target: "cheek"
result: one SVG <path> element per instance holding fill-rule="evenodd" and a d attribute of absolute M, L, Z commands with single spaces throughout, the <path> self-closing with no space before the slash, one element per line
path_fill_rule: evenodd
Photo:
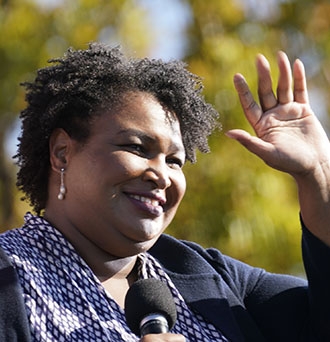
<path fill-rule="evenodd" d="M 101 178 L 104 177 L 105 181 L 109 181 L 109 178 L 115 184 L 124 180 L 128 177 L 133 177 L 137 175 L 141 172 L 143 165 L 141 165 L 141 160 L 132 154 L 124 153 L 121 151 L 106 154 L 102 154 L 101 157 L 94 161 L 93 162 L 91 167 L 92 171 L 97 169 L 97 173 Z"/>
<path fill-rule="evenodd" d="M 140 175 L 146 167 L 146 163 L 140 158 L 135 157 L 137 156 L 131 155 L 125 155 L 127 154 L 120 156 L 116 156 L 112 162 L 112 166 L 111 167 L 113 171 L 113 173 L 117 173 L 118 177 L 124 177 L 122 178 L 129 177 L 136 177 Z"/>
<path fill-rule="evenodd" d="M 184 196 L 186 189 L 186 179 L 182 171 L 180 173 L 176 175 L 177 176 L 173 178 L 173 184 L 175 187 L 177 194 L 178 200 L 178 204 L 179 204 Z"/>

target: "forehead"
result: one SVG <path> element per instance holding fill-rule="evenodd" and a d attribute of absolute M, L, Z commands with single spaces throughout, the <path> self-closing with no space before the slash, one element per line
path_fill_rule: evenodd
<path fill-rule="evenodd" d="M 96 119 L 95 125 L 99 127 L 91 127 L 97 130 L 107 127 L 113 131 L 123 131 L 135 129 L 143 131 L 152 136 L 167 137 L 177 141 L 178 143 L 182 145 L 182 139 L 179 121 L 174 113 L 170 111 L 165 107 L 151 94 L 142 92 L 127 92 L 119 99 L 115 106 L 103 106 L 99 112 L 100 116 L 100 120 Z"/>
<path fill-rule="evenodd" d="M 131 91 L 124 93 L 118 103 L 117 110 L 113 112 L 114 114 L 119 113 L 122 115 L 127 115 L 138 116 L 141 121 L 143 118 L 147 120 L 152 118 L 161 122 L 169 123 L 179 123 L 177 117 L 175 113 L 171 111 L 163 104 L 153 95 L 149 93 L 145 92 L 138 91 L 134 92 Z"/>

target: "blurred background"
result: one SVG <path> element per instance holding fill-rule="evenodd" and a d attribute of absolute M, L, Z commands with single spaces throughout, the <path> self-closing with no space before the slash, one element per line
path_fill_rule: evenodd
<path fill-rule="evenodd" d="M 312 106 L 325 128 L 329 129 L 330 33 L 330 1 L 324 0 L 116 0 L 0 0 L 0 232 L 21 225 L 24 213 L 31 208 L 19 199 L 23 196 L 15 188 L 16 169 L 12 157 L 15 153 L 20 124 L 17 119 L 20 110 L 24 108 L 24 93 L 19 83 L 34 78 L 36 69 L 45 66 L 50 58 L 61 56 L 69 47 L 86 48 L 90 41 L 100 41 L 110 45 L 120 45 L 129 54 L 139 57 L 161 58 L 165 60 L 182 59 L 188 63 L 190 70 L 203 78 L 206 98 L 219 111 L 223 130 L 210 138 L 212 153 L 204 155 L 198 154 L 198 163 L 184 167 L 187 176 L 188 190 L 176 218 L 167 232 L 179 238 L 193 240 L 207 247 L 215 247 L 232 256 L 250 264 L 266 268 L 271 271 L 303 275 L 300 251 L 300 226 L 295 184 L 288 176 L 267 167 L 259 159 L 225 136 L 224 132 L 232 128 L 242 128 L 251 131 L 243 116 L 232 83 L 232 77 L 237 71 L 244 74 L 256 94 L 255 55 L 260 52 L 268 58 L 273 68 L 273 78 L 277 79 L 276 54 L 278 50 L 286 51 L 291 61 L 298 57 L 305 63 Z"/>

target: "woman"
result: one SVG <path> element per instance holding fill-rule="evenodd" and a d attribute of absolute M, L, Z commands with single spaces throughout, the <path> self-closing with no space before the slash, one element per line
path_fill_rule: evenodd
<path fill-rule="evenodd" d="M 329 159 L 330 147 L 326 135 L 308 105 L 303 65 L 297 60 L 293 68 L 294 88 L 292 94 L 290 65 L 285 53 L 279 53 L 279 77 L 277 97 L 271 92 L 269 65 L 262 55 L 257 58 L 260 106 L 255 103 L 243 77 L 237 74 L 234 80 L 245 114 L 258 135 L 253 137 L 238 129 L 227 133 L 271 166 L 291 174 L 298 184 L 302 218 L 308 229 L 303 226 L 304 253 L 309 285 L 303 280 L 288 276 L 271 274 L 236 261 L 213 249 L 205 250 L 194 243 L 179 241 L 163 233 L 173 218 L 185 192 L 185 180 L 182 167 L 186 161 L 195 162 L 195 150 L 208 151 L 207 138 L 217 126 L 217 113 L 202 97 L 200 80 L 186 70 L 182 63 L 139 59 L 126 59 L 118 49 L 110 49 L 99 44 L 92 44 L 87 50 L 77 51 L 70 50 L 65 57 L 54 61 L 51 67 L 39 70 L 36 80 L 26 84 L 28 107 L 21 112 L 22 132 L 17 156 L 19 166 L 18 185 L 32 205 L 37 215 L 27 214 L 23 228 L 8 231 L 0 236 L 0 244 L 16 272 L 19 288 L 15 288 L 23 300 L 24 312 L 7 336 L 23 335 L 37 341 L 316 341 L 329 336 L 328 289 L 330 277 L 328 270 L 330 252 L 328 195 L 330 180 Z M 158 278 L 169 286 L 177 307 L 178 319 L 170 333 L 145 335 L 141 339 L 129 330 L 124 317 L 124 300 L 129 287 L 140 278 Z"/>

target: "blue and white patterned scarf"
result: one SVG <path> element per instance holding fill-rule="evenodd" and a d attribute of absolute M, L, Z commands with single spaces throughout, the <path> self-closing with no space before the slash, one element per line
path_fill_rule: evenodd
<path fill-rule="evenodd" d="M 35 341 L 54 341 L 58 342 L 77 341 L 81 342 L 88 341 L 136 342 L 140 339 L 130 331 L 126 323 L 124 311 L 107 292 L 88 266 L 62 234 L 41 217 L 34 216 L 29 212 L 25 217 L 25 225 L 21 228 L 8 231 L 0 236 L 0 244 L 10 257 L 17 270 L 22 286 L 33 339 Z M 157 278 L 168 284 L 173 295 L 177 307 L 178 315 L 177 322 L 171 332 L 183 334 L 187 341 L 220 341 L 229 341 L 213 325 L 207 322 L 199 315 L 191 311 L 169 277 L 162 269 L 159 263 L 149 253 L 139 255 L 139 278 Z"/>

